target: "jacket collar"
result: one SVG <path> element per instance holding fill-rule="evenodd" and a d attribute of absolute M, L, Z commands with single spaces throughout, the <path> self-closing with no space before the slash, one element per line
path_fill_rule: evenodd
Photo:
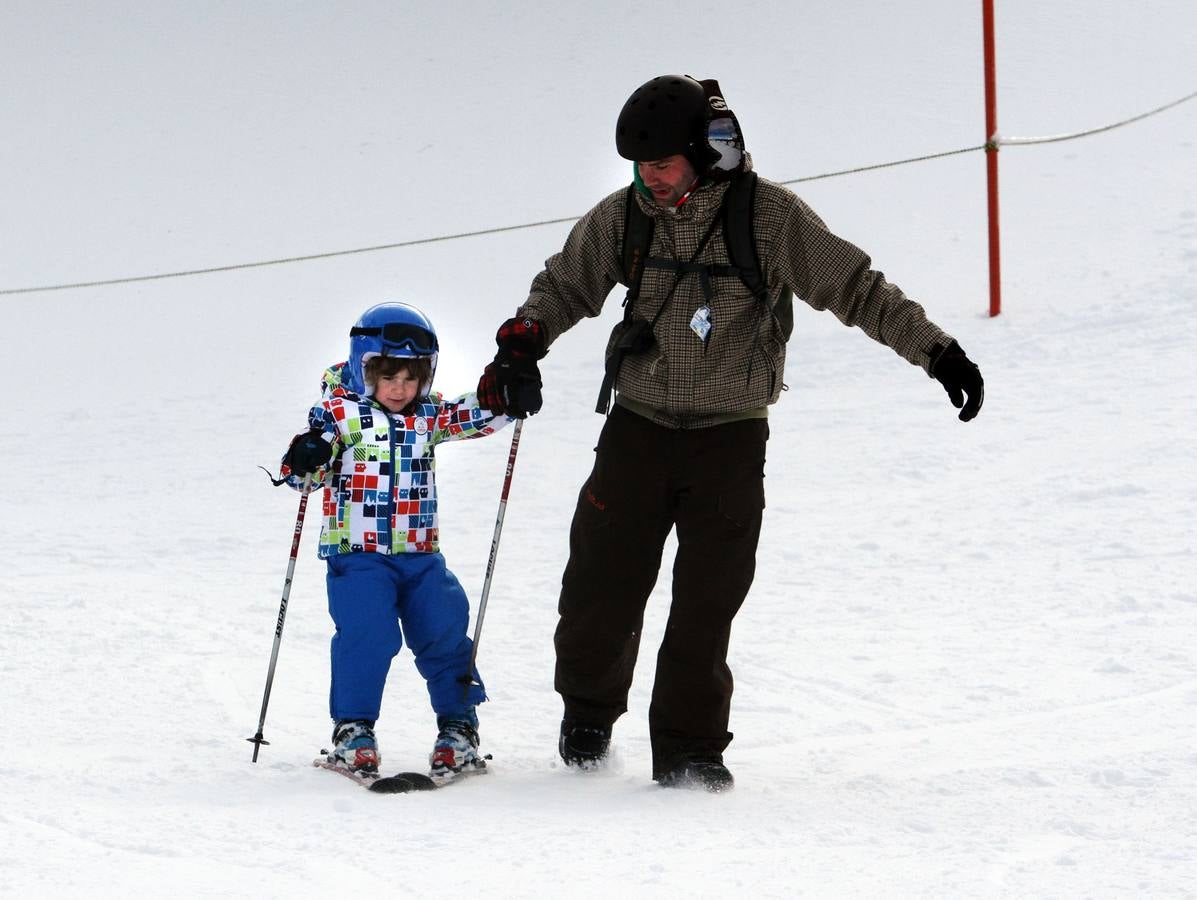
<path fill-rule="evenodd" d="M 638 172 L 633 163 L 637 202 L 645 212 L 655 220 L 703 222 L 709 222 L 712 217 L 718 213 L 729 182 L 717 182 L 703 178 L 681 206 L 668 208 L 657 205 L 639 177 Z M 752 170 L 751 154 L 745 153 L 745 172 Z"/>

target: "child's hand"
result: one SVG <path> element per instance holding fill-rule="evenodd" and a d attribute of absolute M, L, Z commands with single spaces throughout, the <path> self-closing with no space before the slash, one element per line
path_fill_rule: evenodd
<path fill-rule="evenodd" d="M 323 438 L 323 431 L 313 429 L 309 432 L 297 435 L 290 446 L 284 460 L 293 475 L 300 477 L 313 473 L 330 461 L 333 447 Z"/>

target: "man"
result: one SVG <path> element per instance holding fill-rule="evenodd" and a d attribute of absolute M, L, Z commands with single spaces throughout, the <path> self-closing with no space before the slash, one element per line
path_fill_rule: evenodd
<path fill-rule="evenodd" d="M 833 234 L 795 194 L 754 174 L 736 120 L 713 82 L 675 75 L 654 78 L 633 92 L 619 115 L 615 142 L 620 155 L 635 162 L 633 186 L 607 196 L 575 225 L 564 247 L 532 282 L 529 299 L 498 331 L 499 350 L 478 384 L 481 405 L 521 417 L 540 409 L 538 361 L 556 338 L 583 318 L 597 316 L 616 281 L 630 286 L 624 317 L 607 344 L 607 371 L 597 411 L 606 412 L 612 387 L 616 399 L 600 435 L 594 468 L 579 494 L 560 599 L 555 684 L 565 703 L 558 750 L 566 764 L 587 770 L 603 763 L 614 723 L 626 709 L 647 598 L 657 578 L 666 534 L 677 528 L 671 609 L 657 661 L 649 718 L 654 779 L 663 785 L 725 790 L 735 783 L 721 756 L 728 745 L 732 677 L 726 662 L 731 623 L 752 583 L 762 513 L 767 407 L 778 400 L 792 320 L 791 292 L 816 309 L 826 309 L 940 380 L 964 422 L 977 415 L 984 395 L 981 374 L 953 338 L 928 320 L 922 308 L 874 270 L 866 253 Z"/>

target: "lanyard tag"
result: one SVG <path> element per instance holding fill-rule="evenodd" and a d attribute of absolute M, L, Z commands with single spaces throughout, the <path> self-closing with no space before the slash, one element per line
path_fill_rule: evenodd
<path fill-rule="evenodd" d="M 711 317 L 711 310 L 709 306 L 704 305 L 695 312 L 690 322 L 690 327 L 700 340 L 705 343 L 707 339 L 712 326 Z"/>

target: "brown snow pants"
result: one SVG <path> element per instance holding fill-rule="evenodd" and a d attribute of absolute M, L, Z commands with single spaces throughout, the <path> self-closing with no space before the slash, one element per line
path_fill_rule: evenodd
<path fill-rule="evenodd" d="M 763 474 L 768 427 L 765 419 L 751 419 L 695 430 L 670 430 L 616 405 L 601 431 L 593 470 L 580 493 L 570 534 L 570 556 L 563 578 L 555 640 L 556 655 L 555 688 L 563 697 L 566 716 L 586 723 L 610 726 L 626 710 L 647 599 L 657 580 L 667 533 L 676 526 L 678 547 L 673 569 L 672 603 L 657 660 L 649 717 L 654 779 L 688 755 L 720 755 L 733 738 L 728 729 L 733 680 L 726 661 L 731 624 L 752 583 L 764 501 Z"/>

